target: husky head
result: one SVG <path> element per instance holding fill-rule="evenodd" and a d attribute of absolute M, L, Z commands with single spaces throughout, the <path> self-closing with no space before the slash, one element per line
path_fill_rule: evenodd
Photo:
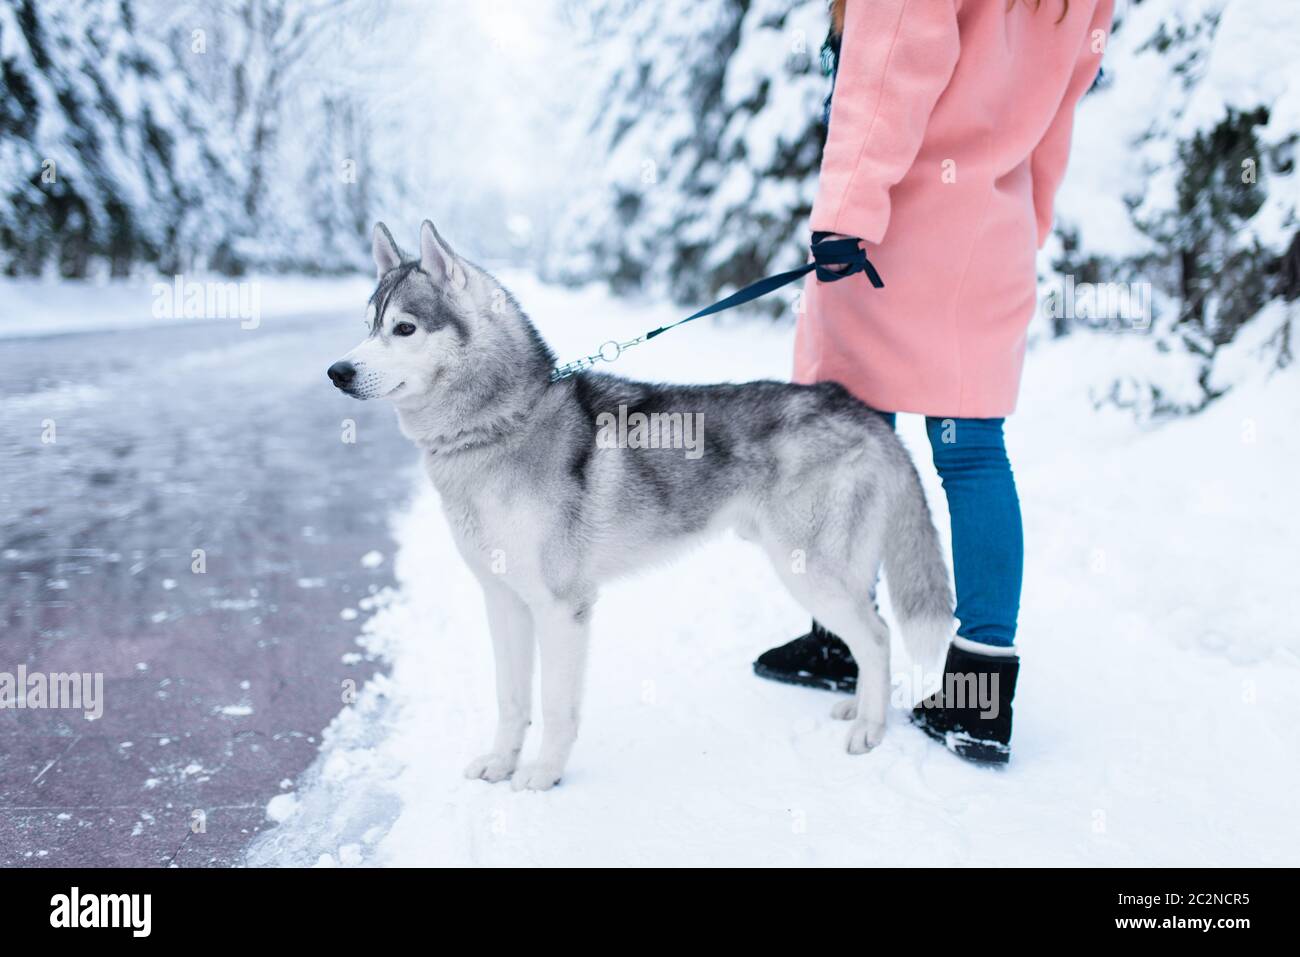
<path fill-rule="evenodd" d="M 479 307 L 475 300 L 483 290 L 471 287 L 470 265 L 455 254 L 438 233 L 432 223 L 426 220 L 420 230 L 420 258 L 405 261 L 385 224 L 377 223 L 373 232 L 372 249 L 379 283 L 369 300 L 365 318 L 370 330 L 367 338 L 327 369 L 328 376 L 337 388 L 356 399 L 391 398 L 398 402 L 424 397 L 451 378 L 469 362 L 469 346 Z M 475 275 L 475 287 L 482 285 L 480 276 Z"/>
<path fill-rule="evenodd" d="M 368 337 L 328 369 L 329 378 L 339 390 L 358 399 L 391 398 L 396 407 L 401 431 L 418 443 L 433 448 L 498 434 L 537 406 L 538 399 L 549 389 L 554 356 L 509 292 L 493 276 L 454 252 L 428 220 L 421 226 L 419 259 L 405 260 L 382 222 L 374 228 L 372 249 L 379 282 L 367 306 Z"/>

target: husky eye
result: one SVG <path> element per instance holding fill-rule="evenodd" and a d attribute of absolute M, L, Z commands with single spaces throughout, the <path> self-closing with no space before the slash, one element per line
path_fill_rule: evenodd
<path fill-rule="evenodd" d="M 409 322 L 397 322 L 393 327 L 392 331 L 394 335 L 405 337 L 413 334 L 416 329 L 415 325 Z"/>

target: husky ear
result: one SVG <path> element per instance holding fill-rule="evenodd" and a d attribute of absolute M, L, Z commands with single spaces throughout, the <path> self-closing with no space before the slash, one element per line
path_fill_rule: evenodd
<path fill-rule="evenodd" d="M 401 264 L 401 254 L 390 232 L 382 222 L 377 222 L 373 230 L 372 241 L 372 254 L 376 266 L 378 278 L 382 278 L 386 273 Z"/>
<path fill-rule="evenodd" d="M 438 281 L 462 287 L 466 284 L 466 273 L 457 256 L 437 232 L 431 221 L 425 220 L 422 224 L 420 235 L 420 268 Z"/>

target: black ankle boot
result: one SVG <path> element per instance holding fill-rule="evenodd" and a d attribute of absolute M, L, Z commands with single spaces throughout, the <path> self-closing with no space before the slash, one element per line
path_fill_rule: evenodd
<path fill-rule="evenodd" d="M 781 682 L 838 691 L 851 692 L 855 691 L 858 668 L 847 646 L 842 640 L 814 621 L 808 633 L 786 644 L 765 652 L 754 663 L 754 673 L 762 677 Z"/>
<path fill-rule="evenodd" d="M 911 722 L 958 756 L 977 763 L 1005 764 L 1009 761 L 1012 724 L 1012 704 L 1019 667 L 1019 656 L 979 654 L 954 645 L 949 646 L 941 689 L 913 708 Z"/>

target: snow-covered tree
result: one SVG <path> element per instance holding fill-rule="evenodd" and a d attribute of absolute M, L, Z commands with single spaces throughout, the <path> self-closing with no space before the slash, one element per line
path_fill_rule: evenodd
<path fill-rule="evenodd" d="M 259 268 L 337 271 L 365 265 L 366 233 L 367 201 L 374 191 L 377 172 L 357 154 L 366 147 L 364 93 L 353 83 L 361 68 L 353 56 L 362 43 L 360 27 L 385 22 L 388 3 L 356 0 L 234 0 L 218 5 L 192 0 L 144 0 L 156 14 L 153 30 L 178 54 L 178 67 L 203 91 L 225 136 L 236 148 L 234 196 L 239 214 L 230 221 L 225 259 L 215 265 L 228 272 Z"/>
<path fill-rule="evenodd" d="M 585 109 L 595 163 L 577 179 L 582 185 L 556 233 L 547 267 L 551 275 L 565 280 L 606 279 L 618 290 L 645 287 L 665 291 L 681 303 L 699 302 L 769 272 L 799 264 L 806 255 L 806 226 L 823 142 L 822 107 L 828 87 L 819 52 L 829 24 L 824 0 L 667 0 L 651 4 L 598 0 L 584 5 L 585 22 L 599 56 Z M 775 298 L 763 308 L 781 309 Z"/>
<path fill-rule="evenodd" d="M 1098 397 L 1150 416 L 1197 411 L 1246 376 L 1286 369 L 1294 359 L 1293 331 L 1300 285 L 1300 189 L 1294 169 L 1300 130 L 1300 63 L 1294 52 L 1300 36 L 1300 6 L 1236 0 L 1144 0 L 1122 8 L 1105 57 L 1106 83 L 1082 103 L 1076 126 L 1070 173 L 1058 203 L 1058 241 L 1049 252 L 1055 271 L 1092 283 L 1121 283 L 1149 288 L 1149 309 L 1137 325 L 1096 316 L 1084 323 L 1118 334 L 1110 372 L 1098 386 Z"/>
<path fill-rule="evenodd" d="M 201 267 L 235 274 L 250 269 L 340 270 L 366 267 L 368 230 L 376 205 L 402 193 L 405 171 L 379 167 L 372 141 L 375 125 L 370 93 L 357 79 L 380 52 L 364 58 L 353 55 L 367 42 L 354 27 L 366 16 L 383 23 L 387 4 L 344 0 L 234 0 L 225 4 L 152 0 L 0 0 L 0 167 L 7 188 L 0 194 L 0 269 L 12 274 L 37 274 L 54 264 L 64 276 L 82 277 L 104 262 L 115 276 L 143 262 L 168 272 Z"/>
<path fill-rule="evenodd" d="M 131 0 L 86 0 L 80 3 L 38 3 L 33 0 L 0 0 L 0 181 L 0 267 L 8 274 L 37 274 L 53 261 L 64 276 L 85 276 L 94 260 L 106 260 L 114 276 L 126 273 L 135 261 L 146 260 L 174 270 L 218 245 L 230 189 L 228 155 L 219 140 L 210 137 L 211 118 L 191 83 L 175 70 L 169 54 L 141 32 Z"/>
<path fill-rule="evenodd" d="M 423 216 L 437 217 L 472 255 L 515 259 L 541 246 L 569 171 L 560 160 L 569 145 L 553 136 L 576 68 L 565 26 L 550 4 L 501 7 L 425 0 L 0 0 L 0 171 L 6 174 L 0 197 L 0 271 L 31 274 L 57 264 L 65 275 L 80 276 L 107 263 L 116 274 L 142 263 L 167 270 L 202 268 L 233 274 L 254 270 L 336 271 L 370 267 L 367 235 L 375 218 L 412 229 Z"/>

